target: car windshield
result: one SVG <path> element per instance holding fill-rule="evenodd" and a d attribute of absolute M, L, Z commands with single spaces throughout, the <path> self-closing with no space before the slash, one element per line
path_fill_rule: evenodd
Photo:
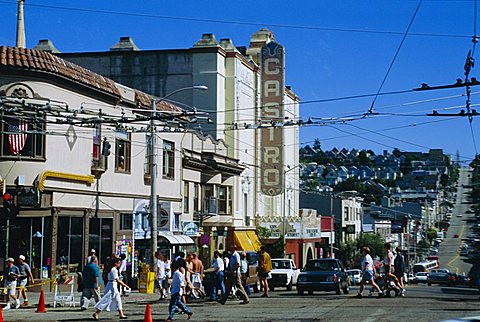
<path fill-rule="evenodd" d="M 247 252 L 246 255 L 246 259 L 249 265 L 256 265 L 258 262 L 258 254 L 255 252 Z"/>
<path fill-rule="evenodd" d="M 272 264 L 273 269 L 290 269 L 290 261 L 286 260 L 274 260 L 273 259 Z"/>
<path fill-rule="evenodd" d="M 316 260 L 307 262 L 305 267 L 305 271 L 327 271 L 338 270 L 338 265 L 336 261 L 330 260 L 323 260 L 321 261 Z"/>

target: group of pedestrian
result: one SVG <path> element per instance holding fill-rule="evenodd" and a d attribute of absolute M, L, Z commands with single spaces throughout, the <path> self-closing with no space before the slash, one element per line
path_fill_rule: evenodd
<path fill-rule="evenodd" d="M 155 277 L 156 288 L 160 290 L 160 300 L 164 300 L 167 296 L 167 292 L 170 292 L 169 280 L 171 277 L 171 262 L 168 255 L 162 253 L 157 251 L 154 255 L 155 257 L 154 265 Z"/>
<path fill-rule="evenodd" d="M 214 252 L 213 266 L 214 270 L 214 280 L 211 301 L 217 301 L 217 294 L 219 289 L 221 293 L 221 297 L 217 302 L 224 304 L 233 289 L 233 295 L 238 295 L 243 304 L 249 304 L 250 287 L 247 282 L 249 271 L 249 266 L 245 252 L 238 253 L 236 245 L 231 245 L 230 253 L 226 252 L 222 256 L 218 250 Z M 262 297 L 268 297 L 268 280 L 272 265 L 270 256 L 266 251 L 266 249 L 262 246 L 259 253 L 258 276 L 264 292 Z"/>
<path fill-rule="evenodd" d="M 121 299 L 121 295 L 131 288 L 126 283 L 126 256 L 123 254 L 119 257 L 114 254 L 106 259 L 104 267 L 103 274 L 101 274 L 97 256 L 95 254 L 95 250 L 92 249 L 88 258 L 88 262 L 85 266 L 82 273 L 81 288 L 82 293 L 80 301 L 80 306 L 82 311 L 87 310 L 92 297 L 96 303 L 95 307 L 96 311 L 92 316 L 94 320 L 98 320 L 99 316 L 102 311 L 118 311 L 119 319 L 128 319 L 124 313 Z M 100 297 L 100 290 L 102 283 L 102 279 L 105 284 L 104 297 Z"/>
<path fill-rule="evenodd" d="M 383 262 L 384 272 L 384 277 L 381 279 L 374 264 L 370 248 L 366 246 L 362 248 L 363 259 L 361 265 L 362 275 L 362 279 L 359 291 L 356 297 L 361 297 L 367 283 L 371 285 L 372 289 L 369 295 L 372 295 L 374 291 L 377 291 L 379 296 L 384 296 L 387 290 L 392 289 L 395 291 L 395 295 L 405 296 L 405 289 L 403 281 L 406 270 L 405 260 L 400 247 L 396 247 L 396 257 L 392 252 L 390 243 L 385 243 L 384 247 L 386 255 Z M 380 284 L 376 282 L 380 280 Z"/>
<path fill-rule="evenodd" d="M 25 262 L 25 255 L 20 255 L 17 261 L 17 265 L 15 265 L 15 260 L 12 258 L 6 258 L 7 266 L 5 272 L 5 280 L 4 284 L 6 291 L 8 297 L 7 304 L 3 310 L 8 310 L 12 308 L 12 304 L 17 309 L 21 306 L 29 306 L 26 287 L 29 282 L 32 286 L 35 282 L 31 270 L 30 266 Z M 23 297 L 23 302 L 24 303 L 20 304 L 21 297 Z"/>

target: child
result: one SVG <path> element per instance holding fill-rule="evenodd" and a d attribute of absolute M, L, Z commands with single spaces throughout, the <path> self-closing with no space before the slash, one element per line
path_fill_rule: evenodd
<path fill-rule="evenodd" d="M 181 264 L 177 261 L 171 264 L 171 268 L 173 272 L 171 287 L 171 297 L 169 305 L 169 316 L 166 321 L 172 321 L 177 308 L 177 307 L 182 311 L 187 314 L 187 320 L 190 319 L 193 313 L 189 310 L 187 306 L 183 303 L 181 299 L 183 294 L 185 290 L 185 275 L 180 271 Z"/>

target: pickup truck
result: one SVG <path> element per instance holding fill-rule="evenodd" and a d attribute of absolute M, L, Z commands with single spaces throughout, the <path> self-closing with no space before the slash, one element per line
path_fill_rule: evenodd
<path fill-rule="evenodd" d="M 297 284 L 297 280 L 300 270 L 296 268 L 294 261 L 290 259 L 280 258 L 272 259 L 272 266 L 271 277 L 268 281 L 269 287 L 272 291 L 277 287 L 286 287 L 288 291 L 292 290 L 292 286 Z"/>

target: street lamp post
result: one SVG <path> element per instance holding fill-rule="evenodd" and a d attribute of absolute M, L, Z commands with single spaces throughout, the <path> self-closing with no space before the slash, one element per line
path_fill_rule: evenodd
<path fill-rule="evenodd" d="M 157 250 L 158 234 L 157 224 L 158 220 L 157 197 L 157 160 L 156 147 L 157 149 L 156 135 L 155 120 L 157 112 L 156 106 L 157 102 L 161 102 L 165 100 L 169 97 L 179 92 L 189 90 L 200 90 L 204 91 L 208 90 L 208 87 L 203 85 L 194 85 L 196 86 L 185 87 L 177 89 L 161 98 L 157 99 L 152 99 L 151 108 L 152 116 L 150 120 L 150 143 L 149 141 L 151 157 L 150 174 L 151 178 L 150 183 L 150 216 L 151 238 L 151 266 L 153 270 L 154 259 L 154 255 Z"/>

